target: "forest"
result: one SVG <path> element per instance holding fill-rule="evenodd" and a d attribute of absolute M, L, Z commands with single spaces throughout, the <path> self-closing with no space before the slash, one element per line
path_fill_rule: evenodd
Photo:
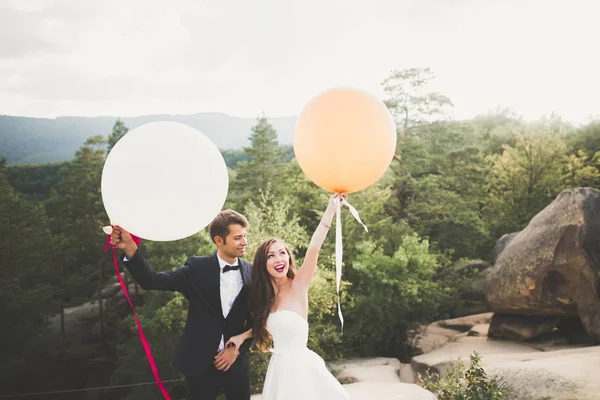
<path fill-rule="evenodd" d="M 414 336 L 422 323 L 468 314 L 484 295 L 476 289 L 482 267 L 494 261 L 494 245 L 503 235 L 521 230 L 564 189 L 579 187 L 600 188 L 600 121 L 591 120 L 582 126 L 574 126 L 553 113 L 536 121 L 526 121 L 509 109 L 497 109 L 469 120 L 454 120 L 447 115 L 453 104 L 447 96 L 425 90 L 434 76 L 428 68 L 393 71 L 382 83 L 386 104 L 397 122 L 397 151 L 387 172 L 375 185 L 348 197 L 369 229 L 367 233 L 344 208 L 343 212 L 344 250 L 341 300 L 345 320 L 343 333 L 338 319 L 335 286 L 334 233 L 330 233 L 320 259 L 318 274 L 310 290 L 309 347 L 328 361 L 352 357 L 387 356 L 406 361 L 414 354 Z M 0 396 L 91 388 L 105 389 L 68 392 L 44 397 L 66 399 L 161 399 L 161 395 L 155 384 L 141 345 L 133 317 L 118 288 L 111 251 L 105 253 L 106 237 L 101 228 L 109 223 L 101 200 L 100 181 L 105 157 L 129 128 L 119 119 L 106 135 L 91 135 L 68 162 L 37 165 L 7 166 L 6 157 L 0 162 L 0 332 Z M 251 261 L 258 243 L 269 235 L 279 237 L 292 247 L 298 266 L 330 195 L 309 181 L 295 161 L 292 145 L 281 145 L 268 116 L 260 114 L 249 133 L 249 147 L 222 151 L 229 169 L 230 183 L 226 207 L 242 212 L 249 220 L 247 260 Z M 182 377 L 170 364 L 186 319 L 186 300 L 178 293 L 146 292 L 136 286 L 121 266 L 160 372 L 168 390 L 176 396 L 184 394 Z M 177 268 L 191 255 L 206 255 L 216 251 L 205 230 L 188 238 L 172 242 L 141 242 L 141 249 L 153 267 L 161 271 Z M 252 351 L 251 370 L 253 390 L 260 391 L 269 356 Z M 123 187 L 137 176 L 134 170 L 123 174 Z"/>

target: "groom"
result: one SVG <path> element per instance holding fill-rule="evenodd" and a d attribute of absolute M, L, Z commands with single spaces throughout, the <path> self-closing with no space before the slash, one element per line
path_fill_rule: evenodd
<path fill-rule="evenodd" d="M 245 217 L 231 209 L 220 212 L 210 225 L 210 235 L 218 250 L 210 256 L 190 256 L 184 266 L 172 271 L 158 272 L 150 268 L 129 233 L 116 225 L 111 235 L 111 243 L 124 251 L 123 262 L 140 287 L 147 290 L 164 290 L 181 292 L 187 299 L 189 304 L 186 324 L 173 364 L 186 378 L 186 400 L 215 400 L 220 390 L 224 390 L 228 400 L 250 400 L 249 354 L 251 327 L 247 296 L 250 284 L 252 265 L 240 258 L 245 255 L 247 222 Z"/>

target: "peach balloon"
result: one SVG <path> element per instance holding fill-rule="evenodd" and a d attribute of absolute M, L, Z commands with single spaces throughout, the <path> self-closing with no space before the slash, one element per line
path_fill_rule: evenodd
<path fill-rule="evenodd" d="M 309 101 L 300 114 L 295 127 L 293 144 L 297 161 L 305 175 L 318 186 L 332 192 L 355 192 L 365 189 L 380 179 L 391 163 L 396 147 L 396 128 L 394 120 L 386 106 L 381 100 L 366 92 L 352 88 L 332 88 L 321 93 Z"/>

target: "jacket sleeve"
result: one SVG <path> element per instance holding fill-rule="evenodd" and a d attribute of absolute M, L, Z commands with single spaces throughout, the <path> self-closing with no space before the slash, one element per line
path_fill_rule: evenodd
<path fill-rule="evenodd" d="M 138 249 L 132 258 L 128 260 L 122 259 L 123 263 L 134 279 L 142 289 L 151 290 L 177 291 L 183 293 L 187 292 L 191 283 L 192 273 L 191 267 L 186 263 L 184 266 L 172 271 L 158 272 L 151 268 Z"/>

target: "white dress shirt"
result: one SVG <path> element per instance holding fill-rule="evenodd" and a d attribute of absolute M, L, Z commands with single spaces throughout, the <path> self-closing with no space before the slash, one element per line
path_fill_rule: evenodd
<path fill-rule="evenodd" d="M 234 266 L 239 265 L 239 261 L 236 257 L 234 263 L 230 264 L 220 258 L 217 253 L 217 256 L 220 268 L 220 295 L 223 314 L 224 318 L 226 318 L 230 311 L 235 300 L 243 287 L 243 282 L 242 275 L 240 270 L 231 270 L 223 273 L 223 269 L 226 265 L 230 265 Z M 221 351 L 224 347 L 224 338 L 223 335 L 217 351 Z"/>

